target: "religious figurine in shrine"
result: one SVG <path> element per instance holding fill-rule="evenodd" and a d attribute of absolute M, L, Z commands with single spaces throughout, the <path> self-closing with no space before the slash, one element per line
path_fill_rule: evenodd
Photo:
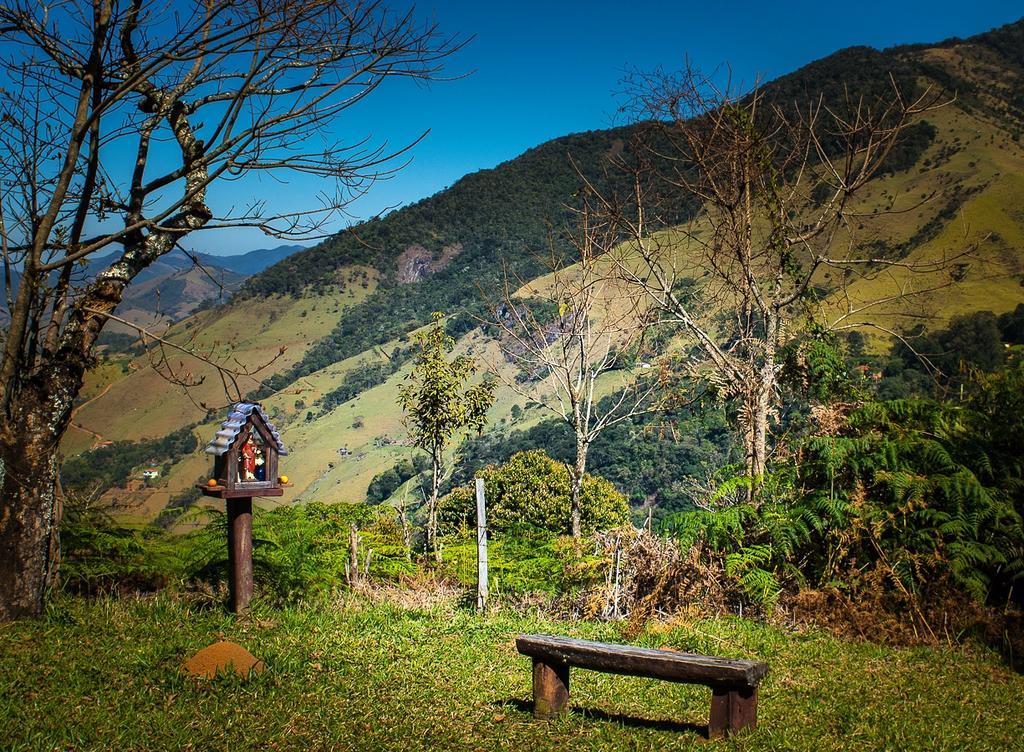
<path fill-rule="evenodd" d="M 262 482 L 266 480 L 266 463 L 262 446 L 257 445 L 255 463 L 255 479 Z"/>
<path fill-rule="evenodd" d="M 256 474 L 257 468 L 258 457 L 260 453 L 257 445 L 252 436 L 250 435 L 239 450 L 240 454 L 240 473 L 242 482 L 257 480 Z"/>

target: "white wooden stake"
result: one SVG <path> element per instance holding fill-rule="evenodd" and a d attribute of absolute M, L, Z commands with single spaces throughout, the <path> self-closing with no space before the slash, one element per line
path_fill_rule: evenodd
<path fill-rule="evenodd" d="M 484 481 L 480 478 L 476 478 L 477 539 L 478 561 L 478 581 L 477 610 L 482 612 L 486 609 L 488 594 L 488 562 Z"/>

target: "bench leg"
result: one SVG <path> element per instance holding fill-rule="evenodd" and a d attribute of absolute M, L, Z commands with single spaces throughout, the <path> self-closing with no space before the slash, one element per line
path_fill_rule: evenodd
<path fill-rule="evenodd" d="M 533 682 L 534 716 L 541 719 L 551 718 L 565 711 L 568 705 L 569 693 L 569 665 L 548 664 L 537 658 L 533 658 Z"/>
<path fill-rule="evenodd" d="M 734 734 L 743 730 L 756 728 L 757 716 L 757 688 L 739 687 L 714 687 L 712 696 L 709 725 L 709 738 L 718 738 L 728 734 Z"/>

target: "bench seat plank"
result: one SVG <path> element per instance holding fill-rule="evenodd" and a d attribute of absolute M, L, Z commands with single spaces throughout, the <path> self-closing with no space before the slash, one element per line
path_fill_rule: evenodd
<path fill-rule="evenodd" d="M 733 659 L 568 638 L 550 635 L 520 635 L 515 642 L 520 653 L 542 661 L 605 672 L 661 679 L 669 681 L 702 684 L 712 687 L 733 686 L 755 688 L 767 672 L 767 664 L 755 661 Z"/>

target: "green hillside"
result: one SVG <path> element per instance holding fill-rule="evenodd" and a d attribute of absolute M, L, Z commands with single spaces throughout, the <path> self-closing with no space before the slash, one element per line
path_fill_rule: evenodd
<path fill-rule="evenodd" d="M 249 279 L 231 304 L 180 323 L 173 334 L 183 342 L 193 339 L 245 363 L 257 363 L 288 343 L 286 354 L 244 387 L 263 398 L 293 452 L 282 467 L 296 484 L 281 504 L 297 499 L 360 503 L 374 477 L 412 456 L 396 405 L 397 389 L 406 372 L 402 352 L 410 332 L 424 324 L 435 309 L 451 314 L 450 331 L 460 336 L 459 348 L 497 367 L 508 368 L 470 316 L 482 310 L 481 291 L 495 288 L 506 266 L 526 280 L 542 272 L 530 254 L 545 247 L 551 228 L 563 224 L 579 183 L 569 156 L 589 174 L 599 175 L 602 159 L 629 143 L 630 127 L 567 136 L 551 141 L 495 168 L 468 175 L 444 191 L 297 254 Z M 920 304 L 943 323 L 955 314 L 981 310 L 1009 312 L 1024 298 L 1024 150 L 1020 141 L 1024 94 L 1024 21 L 973 38 L 880 51 L 861 47 L 845 49 L 766 86 L 772 97 L 790 101 L 820 90 L 835 98 L 844 86 L 868 96 L 890 87 L 889 74 L 907 92 L 933 85 L 956 99 L 916 126 L 881 176 L 860 199 L 866 214 L 888 207 L 915 209 L 881 218 L 865 241 L 909 259 L 935 258 L 971 245 L 977 252 L 956 286 Z M 205 413 L 149 369 L 143 355 L 117 369 L 98 369 L 64 448 L 69 455 L 80 452 L 100 440 L 158 438 L 189 424 L 204 438 L 214 430 Z M 197 455 L 178 462 L 138 507 L 142 516 L 151 515 L 206 473 L 206 457 Z M 491 412 L 492 438 L 539 425 L 545 416 L 504 386 Z M 854 296 L 874 296 L 900 280 L 879 278 L 851 291 Z M 204 381 L 202 402 L 217 403 L 217 379 Z M 678 219 L 694 209 L 680 204 L 672 210 Z M 399 499 L 414 485 L 408 481 L 392 498 Z M 885 350 L 889 343 L 874 339 L 869 347 Z M 871 316 L 888 317 L 893 311 L 877 310 Z M 609 378 L 608 393 L 618 386 Z"/>

